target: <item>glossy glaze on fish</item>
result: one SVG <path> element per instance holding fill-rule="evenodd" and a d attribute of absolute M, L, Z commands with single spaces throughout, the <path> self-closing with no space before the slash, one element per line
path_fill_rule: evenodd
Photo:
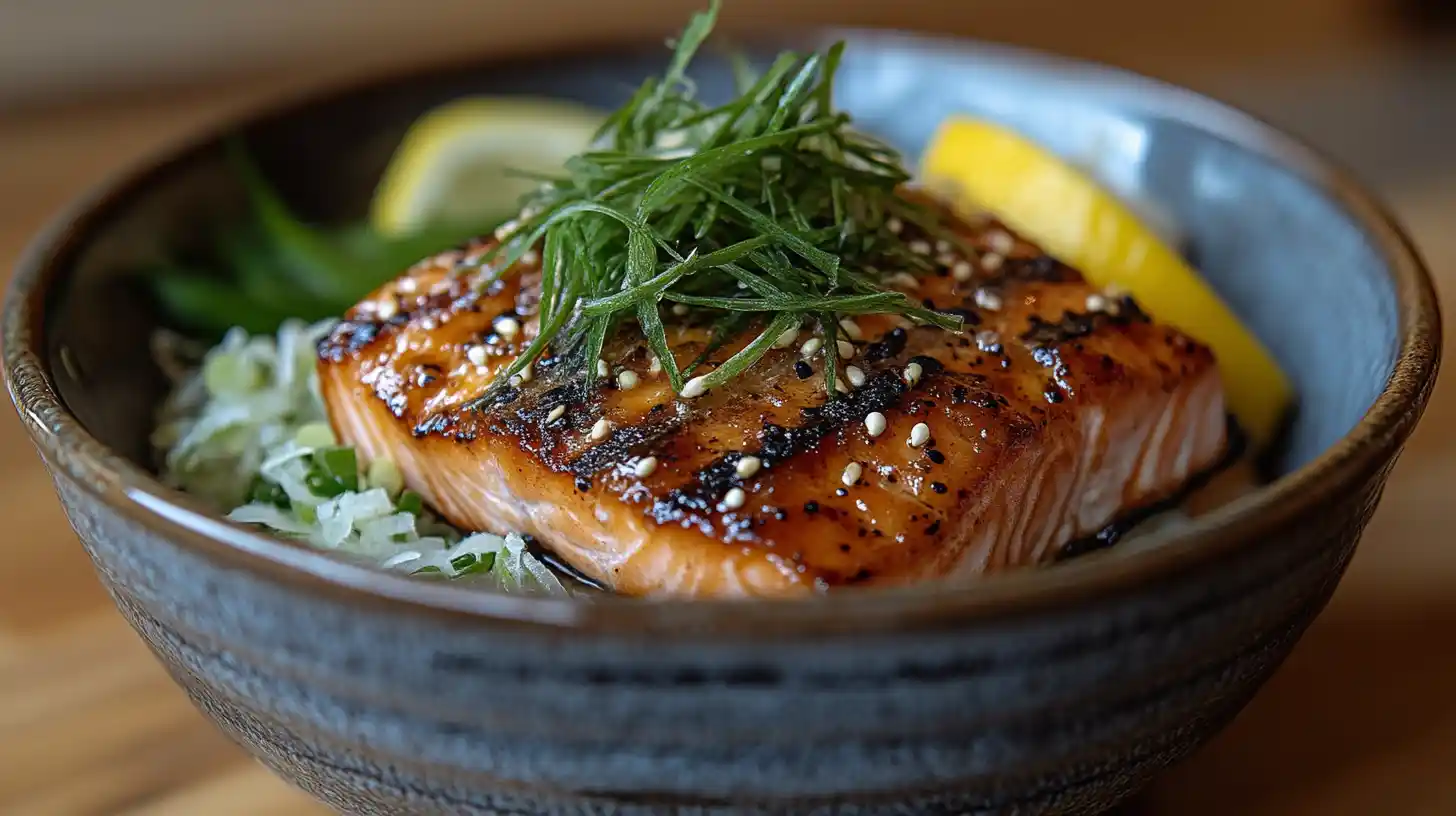
<path fill-rule="evenodd" d="M 851 584 L 894 583 L 1049 562 L 1064 543 L 1094 533 L 1125 511 L 1165 500 L 1222 458 L 1228 443 L 1223 395 L 1211 352 L 1173 329 L 1151 321 L 1128 299 L 1092 289 L 1078 275 L 992 221 L 962 228 L 974 251 L 963 258 L 943 243 L 906 235 L 912 249 L 935 260 L 936 273 L 898 283 L 939 310 L 959 310 L 968 326 L 962 335 L 888 316 L 863 317 L 839 333 L 858 337 L 840 363 L 843 392 L 831 401 L 824 385 L 824 348 L 805 357 L 809 330 L 724 386 L 693 400 L 677 399 L 632 325 L 606 346 L 607 375 L 587 398 L 581 366 L 547 356 L 532 367 L 529 380 L 488 393 L 488 387 L 534 334 L 534 271 L 529 257 L 478 293 L 475 273 L 451 274 L 486 244 L 429 258 L 355 307 L 320 347 L 320 382 L 336 430 L 366 458 L 389 456 L 412 487 L 462 529 L 528 532 L 583 574 L 624 593 L 709 597 L 795 594 Z M 706 326 L 669 316 L 669 339 L 680 366 L 699 358 L 711 336 Z M 709 354 L 708 370 L 750 340 L 747 335 Z"/>

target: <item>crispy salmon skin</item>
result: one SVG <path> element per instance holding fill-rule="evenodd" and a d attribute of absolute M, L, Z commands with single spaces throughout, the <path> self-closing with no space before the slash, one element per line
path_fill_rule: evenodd
<path fill-rule="evenodd" d="M 1089 287 L 1082 277 L 993 221 L 957 226 L 971 253 L 906 233 L 910 248 L 936 260 L 933 275 L 889 278 L 929 306 L 962 315 L 967 329 L 959 334 L 889 316 L 866 316 L 836 327 L 840 343 L 825 349 L 807 327 L 740 376 L 696 399 L 678 399 L 632 325 L 607 341 L 602 372 L 547 353 L 515 383 L 490 386 L 535 334 L 536 260 L 530 255 L 487 285 L 470 261 L 488 246 L 484 241 L 426 260 L 355 306 L 319 347 L 320 385 L 335 429 L 367 459 L 389 457 L 430 504 L 461 529 L 529 533 L 582 574 L 624 594 L 710 597 L 793 595 L 847 585 L 899 583 L 1045 563 L 1066 543 L 1095 533 L 1124 512 L 1162 502 L 1223 458 L 1228 441 L 1224 400 L 1214 359 L 1207 348 L 1143 315 L 1132 300 Z M 758 330 L 714 347 L 706 317 L 672 316 L 664 303 L 669 343 L 680 367 L 707 355 L 701 374 L 742 347 Z M 840 383 L 831 395 L 824 378 L 824 354 L 839 354 Z"/>

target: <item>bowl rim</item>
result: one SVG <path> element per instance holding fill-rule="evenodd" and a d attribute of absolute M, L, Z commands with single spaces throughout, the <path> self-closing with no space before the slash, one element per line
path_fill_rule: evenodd
<path fill-rule="evenodd" d="M 970 40 L 869 29 L 818 29 L 789 39 L 845 38 L 860 47 L 911 47 L 948 56 L 973 56 L 1017 69 L 1065 76 L 1074 71 L 1079 83 L 1100 83 L 1138 98 L 1139 106 L 1172 115 L 1297 172 L 1358 222 L 1380 254 L 1394 283 L 1401 345 L 1385 387 L 1354 428 L 1310 463 L 1193 522 L 1173 546 L 1157 547 L 1128 556 L 1098 553 L 1046 570 L 1021 570 L 984 581 L 866 589 L 791 599 L 713 600 L 602 597 L 587 600 L 508 595 L 425 581 L 340 561 L 320 551 L 230 523 L 195 499 L 176 491 L 93 437 L 58 396 L 47 351 L 44 319 L 67 270 L 97 225 L 123 210 L 137 193 L 204 153 L 234 129 L 284 120 L 311 104 L 480 68 L 515 66 L 564 57 L 627 56 L 633 43 L 545 50 L 526 55 L 451 61 L 299 94 L 201 131 L 104 181 L 53 218 L 21 255 L 7 292 L 0 322 L 7 389 L 48 470 L 63 469 L 92 497 L 128 519 L 203 556 L 338 602 L 371 604 L 383 611 L 428 615 L 455 624 L 621 636 L 803 638 L 959 628 L 1064 610 L 1072 605 L 1116 598 L 1239 554 L 1331 499 L 1352 495 L 1375 474 L 1392 466 L 1430 396 L 1439 366 L 1441 325 L 1433 282 L 1414 245 L 1383 204 L 1317 151 L 1241 110 L 1198 93 L 1120 69 L 1025 49 Z M 782 35 L 759 44 L 780 44 Z"/>

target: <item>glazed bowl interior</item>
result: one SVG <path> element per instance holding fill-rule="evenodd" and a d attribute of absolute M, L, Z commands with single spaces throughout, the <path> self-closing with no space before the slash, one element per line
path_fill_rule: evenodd
<path fill-rule="evenodd" d="M 863 129 L 884 137 L 914 159 L 947 114 L 968 113 L 1003 121 L 1082 165 L 1120 195 L 1154 203 L 1185 235 L 1189 252 L 1213 286 L 1271 349 L 1297 388 L 1300 405 L 1272 462 L 1277 479 L 1270 487 L 1204 519 L 1187 535 L 1151 553 L 1095 555 L 1064 566 L 972 584 L 854 592 L 858 623 L 887 612 L 902 622 L 932 604 L 989 609 L 1107 590 L 1246 544 L 1266 526 L 1317 500 L 1322 484 L 1348 477 L 1358 465 L 1392 455 L 1434 370 L 1434 308 L 1429 286 L 1404 240 L 1373 203 L 1307 150 L 1236 111 L 1180 90 L 1114 71 L 1005 49 L 853 32 L 835 92 Z M 129 272 L 171 247 L 199 240 L 203 225 L 241 211 L 242 191 L 224 168 L 220 138 L 204 140 L 107 187 L 39 243 L 21 271 L 6 320 L 26 322 L 40 373 L 60 402 L 42 424 L 60 423 L 76 433 L 53 443 L 97 445 L 97 483 L 117 488 L 108 495 L 139 513 L 256 565 L 301 569 L 329 585 L 436 606 L 556 621 L 578 620 L 578 602 L 507 598 L 362 570 L 207 517 L 201 508 L 149 479 L 148 431 L 165 382 L 150 358 L 148 338 L 159 318 Z M 290 106 L 246 123 L 241 131 L 267 173 L 304 215 L 323 221 L 361 217 L 382 166 L 411 119 L 437 103 L 472 93 L 548 95 L 607 107 L 623 101 L 640 78 L 660 67 L 664 53 L 659 48 L 441 69 Z M 726 63 L 708 58 L 696 71 L 703 95 L 720 96 L 729 89 Z M 801 602 L 810 617 L 837 616 L 850 602 L 832 598 Z M 712 604 L 689 617 L 712 623 Z"/>

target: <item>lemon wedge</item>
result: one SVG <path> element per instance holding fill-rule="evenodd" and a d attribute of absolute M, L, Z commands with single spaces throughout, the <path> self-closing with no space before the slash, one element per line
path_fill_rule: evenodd
<path fill-rule="evenodd" d="M 465 98 L 432 110 L 412 124 L 387 167 L 372 201 L 370 224 L 384 235 L 398 236 L 441 225 L 475 226 L 489 219 L 501 219 L 514 211 L 520 198 L 540 183 L 513 172 L 559 174 L 566 160 L 586 149 L 606 115 L 598 111 L 564 101 L 518 98 L 481 98 Z"/>
<path fill-rule="evenodd" d="M 923 161 L 922 174 L 927 188 L 949 192 L 955 206 L 969 212 L 989 212 L 1063 262 L 1078 269 L 1093 285 L 1120 288 L 1133 296 L 1145 311 L 1210 346 L 1218 359 L 1229 407 L 1256 447 L 1270 443 L 1291 401 L 1291 386 L 1275 360 L 1193 268 L 1129 208 L 1086 175 L 1034 143 L 1001 126 L 970 118 L 953 118 L 943 123 L 932 139 Z"/>

